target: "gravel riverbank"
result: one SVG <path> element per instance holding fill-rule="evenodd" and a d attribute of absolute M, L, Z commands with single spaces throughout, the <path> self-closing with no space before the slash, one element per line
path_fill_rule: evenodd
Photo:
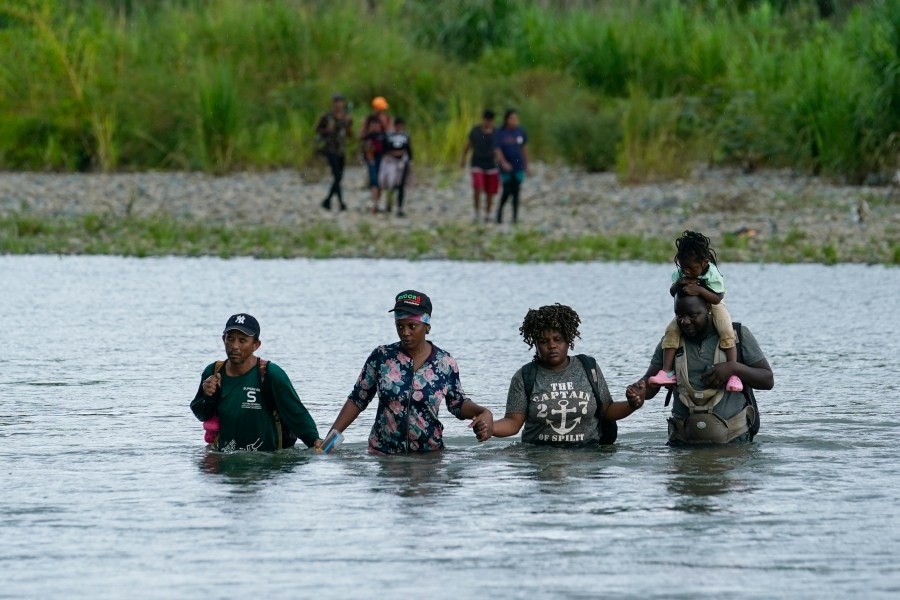
<path fill-rule="evenodd" d="M 636 185 L 621 185 L 612 173 L 586 173 L 564 167 L 535 164 L 531 177 L 525 182 L 518 226 L 474 223 L 468 172 L 417 172 L 408 190 L 405 219 L 386 213 L 372 215 L 362 167 L 349 167 L 344 179 L 348 211 L 325 211 L 319 206 L 331 182 L 323 171 L 240 173 L 219 177 L 198 173 L 172 173 L 168 172 L 89 174 L 0 173 L 0 217 L 46 219 L 57 222 L 97 215 L 114 219 L 169 217 L 179 222 L 213 224 L 239 228 L 300 228 L 308 232 L 338 230 L 352 234 L 361 228 L 373 235 L 396 237 L 452 225 L 478 237 L 514 237 L 525 232 L 547 240 L 578 240 L 587 236 L 631 236 L 651 240 L 672 240 L 684 229 L 696 229 L 708 235 L 730 260 L 805 260 L 833 262 L 899 262 L 900 253 L 900 189 L 894 186 L 858 187 L 835 185 L 820 179 L 794 175 L 788 171 L 767 171 L 747 175 L 735 170 L 697 169 L 685 180 Z M 378 249 L 362 248 L 336 254 L 359 256 L 380 255 Z M 444 257 L 439 249 L 423 256 Z M 796 251 L 779 257 L 778 252 L 791 248 Z M 504 220 L 511 219 L 508 206 Z"/>

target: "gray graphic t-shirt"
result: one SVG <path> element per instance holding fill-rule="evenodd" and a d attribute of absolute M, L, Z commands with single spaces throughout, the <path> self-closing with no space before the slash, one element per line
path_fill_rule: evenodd
<path fill-rule="evenodd" d="M 530 400 L 526 399 L 522 369 L 516 372 L 510 383 L 506 408 L 506 413 L 526 413 L 526 418 L 522 435 L 523 442 L 536 444 L 575 445 L 599 442 L 598 419 L 604 409 L 599 409 L 590 382 L 580 361 L 570 356 L 568 368 L 556 373 L 539 366 Z M 597 375 L 601 397 L 601 406 L 605 407 L 612 401 L 603 375 L 598 368 Z"/>

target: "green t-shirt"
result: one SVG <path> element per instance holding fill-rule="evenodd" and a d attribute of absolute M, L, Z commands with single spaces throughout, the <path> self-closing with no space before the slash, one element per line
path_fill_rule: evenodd
<path fill-rule="evenodd" d="M 710 262 L 706 271 L 698 277 L 698 280 L 712 291 L 718 294 L 725 294 L 726 290 L 723 276 L 714 263 Z M 680 268 L 673 272 L 672 277 L 672 284 L 685 276 Z"/>
<path fill-rule="evenodd" d="M 220 422 L 220 428 L 215 448 L 224 451 L 247 450 L 273 451 L 278 449 L 278 430 L 272 410 L 274 405 L 281 419 L 307 446 L 311 446 L 319 436 L 313 419 L 302 403 L 287 374 L 274 363 L 269 362 L 264 383 L 260 382 L 258 365 L 239 377 L 228 376 L 224 367 L 219 371 L 222 377 L 220 392 L 210 399 L 203 395 L 202 381 L 214 373 L 215 363 L 208 365 L 201 376 L 201 386 L 191 404 L 191 409 L 200 420 L 206 420 L 217 414 Z"/>
<path fill-rule="evenodd" d="M 701 375 L 713 365 L 715 351 L 719 344 L 719 333 L 710 325 L 706 337 L 698 342 L 687 338 L 683 338 L 688 367 L 689 382 L 694 389 L 703 389 Z M 726 392 L 723 398 L 713 409 L 714 413 L 727 420 L 741 411 L 748 402 L 742 392 Z M 744 364 L 752 365 L 766 358 L 755 338 L 746 326 L 742 326 L 740 343 L 742 348 Z M 683 419 L 689 415 L 687 407 L 678 400 L 672 403 L 672 415 Z M 649 367 L 654 371 L 661 369 L 662 365 L 662 347 L 658 344 Z"/>

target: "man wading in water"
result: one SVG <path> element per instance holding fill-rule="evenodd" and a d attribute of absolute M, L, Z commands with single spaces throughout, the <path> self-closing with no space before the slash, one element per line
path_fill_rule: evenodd
<path fill-rule="evenodd" d="M 677 377 L 674 402 L 669 423 L 669 445 L 751 442 L 759 427 L 759 417 L 752 389 L 768 390 L 774 388 L 774 377 L 769 363 L 749 329 L 735 323 L 739 362 L 727 362 L 719 346 L 719 335 L 712 322 L 710 305 L 700 296 L 692 296 L 679 289 L 674 301 L 675 319 L 682 335 L 682 345 L 676 350 L 675 366 Z M 650 366 L 642 378 L 626 388 L 626 397 L 636 401 L 654 397 L 661 387 L 648 381 L 662 368 L 663 352 L 661 345 L 657 344 Z M 744 384 L 744 392 L 727 392 L 724 388 L 730 376 L 738 376 Z"/>
<path fill-rule="evenodd" d="M 260 359 L 253 354 L 261 346 L 259 322 L 249 314 L 235 314 L 228 319 L 222 336 L 227 358 L 208 365 L 203 372 L 200 386 L 190 405 L 191 410 L 199 420 L 203 421 L 211 448 L 223 451 L 248 450 L 273 451 L 292 446 L 298 436 L 309 447 L 321 445 L 315 422 L 300 400 L 287 374 L 274 363 Z"/>

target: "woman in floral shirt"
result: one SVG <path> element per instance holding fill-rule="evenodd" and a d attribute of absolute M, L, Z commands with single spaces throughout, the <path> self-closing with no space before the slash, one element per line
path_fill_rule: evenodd
<path fill-rule="evenodd" d="M 441 402 L 445 402 L 450 413 L 460 419 L 472 418 L 471 426 L 480 442 L 492 437 L 493 413 L 469 400 L 461 386 L 457 364 L 451 355 L 424 338 L 430 330 L 432 305 L 427 295 L 412 289 L 396 295 L 394 308 L 396 328 L 400 341 L 391 345 L 379 346 L 369 356 L 350 395 L 331 428 L 342 433 L 369 404 L 377 393 L 379 399 L 377 413 L 369 439 L 369 452 L 375 454 L 422 453 L 443 449 L 444 445 L 442 438 L 443 427 L 437 416 Z"/>

